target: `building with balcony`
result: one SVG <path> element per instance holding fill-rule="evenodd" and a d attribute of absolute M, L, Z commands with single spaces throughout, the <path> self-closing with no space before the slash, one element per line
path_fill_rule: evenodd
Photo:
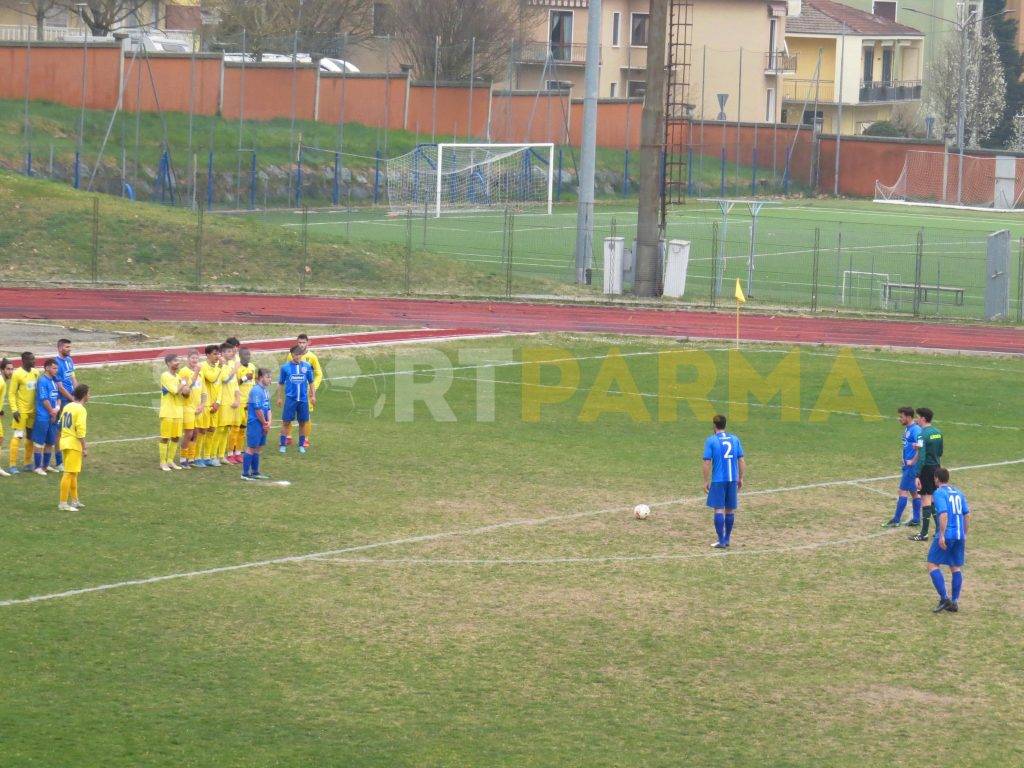
<path fill-rule="evenodd" d="M 778 121 L 780 110 L 779 94 L 783 77 L 796 69 L 796 59 L 785 50 L 785 29 L 788 6 L 787 0 L 693 0 L 690 97 L 695 113 L 712 120 L 724 111 L 726 119 L 765 122 Z M 515 52 L 514 82 L 501 84 L 518 90 L 567 89 L 575 99 L 584 97 L 584 71 L 589 0 L 526 0 L 543 12 L 531 15 L 530 27 L 521 30 Z M 603 0 L 599 98 L 641 98 L 645 92 L 650 3 L 645 0 Z M 725 95 L 725 107 L 720 106 L 720 93 Z"/>
<path fill-rule="evenodd" d="M 828 133 L 859 134 L 872 123 L 892 119 L 897 105 L 920 104 L 924 66 L 924 34 L 917 29 L 895 22 L 885 16 L 869 13 L 829 0 L 803 0 L 801 14 L 788 20 L 786 35 L 787 50 L 797 58 L 795 75 L 785 80 L 783 91 L 783 123 L 814 125 L 815 118 L 821 121 L 822 130 Z"/>

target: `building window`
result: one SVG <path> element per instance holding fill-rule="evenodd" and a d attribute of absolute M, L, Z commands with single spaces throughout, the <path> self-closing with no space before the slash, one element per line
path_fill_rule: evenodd
<path fill-rule="evenodd" d="M 774 123 L 776 121 L 775 112 L 776 108 L 775 89 L 769 87 L 766 91 L 766 109 L 765 118 L 766 122 L 770 122 Z"/>
<path fill-rule="evenodd" d="M 645 96 L 646 88 L 646 81 L 634 81 L 630 80 L 628 84 L 628 98 L 641 98 Z"/>
<path fill-rule="evenodd" d="M 557 61 L 570 61 L 573 30 L 573 11 L 551 10 L 549 18 L 549 38 L 551 58 Z"/>
<path fill-rule="evenodd" d="M 617 83 L 613 81 L 610 85 L 610 98 L 616 98 L 617 94 Z"/>
<path fill-rule="evenodd" d="M 620 36 L 621 12 L 613 12 L 612 16 L 611 37 L 611 45 L 614 47 L 619 47 L 620 43 Z"/>
<path fill-rule="evenodd" d="M 874 47 L 863 47 L 863 68 L 862 79 L 865 84 L 873 82 L 874 76 Z"/>
<path fill-rule="evenodd" d="M 887 47 L 882 49 L 882 68 L 881 79 L 884 84 L 891 84 L 893 80 L 893 70 L 894 52 L 892 48 Z"/>
<path fill-rule="evenodd" d="M 815 112 L 811 110 L 804 110 L 802 120 L 802 125 L 814 127 L 815 123 L 815 118 L 823 123 L 823 111 L 819 110 Z"/>
<path fill-rule="evenodd" d="M 631 13 L 631 22 L 630 45 L 637 47 L 646 47 L 648 40 L 648 31 L 649 13 Z"/>
<path fill-rule="evenodd" d="M 574 85 L 571 82 L 558 80 L 548 80 L 546 83 L 546 90 L 551 91 L 570 91 Z"/>
<path fill-rule="evenodd" d="M 897 2 L 894 0 L 874 0 L 872 7 L 872 13 L 888 20 L 895 23 L 897 12 Z"/>
<path fill-rule="evenodd" d="M 379 37 L 391 35 L 394 30 L 393 21 L 390 16 L 391 10 L 387 3 L 378 2 L 373 4 L 372 9 L 372 35 Z"/>
<path fill-rule="evenodd" d="M 768 51 L 774 60 L 774 54 L 778 51 L 777 42 L 777 27 L 778 19 L 772 16 L 769 21 L 769 36 Z"/>

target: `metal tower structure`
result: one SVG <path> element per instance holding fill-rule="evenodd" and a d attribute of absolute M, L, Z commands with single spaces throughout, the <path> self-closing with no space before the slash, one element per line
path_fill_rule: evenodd
<path fill-rule="evenodd" d="M 665 97 L 665 123 L 661 217 L 661 222 L 663 229 L 666 221 L 667 207 L 685 202 L 689 184 L 688 153 L 691 135 L 691 122 L 694 106 L 690 99 L 692 40 L 694 6 L 692 0 L 670 0 L 669 7 L 667 58 L 666 62 L 667 78 Z"/>

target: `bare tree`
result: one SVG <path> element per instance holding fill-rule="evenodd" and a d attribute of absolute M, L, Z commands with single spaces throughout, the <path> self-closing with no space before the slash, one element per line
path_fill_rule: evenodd
<path fill-rule="evenodd" d="M 940 48 L 928 72 L 926 81 L 928 85 L 925 106 L 927 113 L 935 116 L 938 128 L 943 134 L 950 135 L 956 130 L 961 84 L 961 61 L 966 57 L 967 74 L 965 139 L 968 146 L 977 147 L 989 137 L 998 124 L 1005 108 L 1006 84 L 1002 66 L 999 59 L 998 43 L 990 33 L 978 34 L 972 32 L 966 36 L 967 42 L 966 49 L 962 44 L 960 34 L 949 35 L 939 44 Z"/>
<path fill-rule="evenodd" d="M 59 5 L 75 15 L 79 15 L 94 36 L 106 36 L 115 30 L 125 26 L 136 26 L 135 19 L 151 0 L 59 0 Z M 33 0 L 37 3 L 42 0 Z"/>
<path fill-rule="evenodd" d="M 525 0 L 391 0 L 389 16 L 398 50 L 406 56 L 420 77 L 433 76 L 435 67 L 435 50 L 437 54 L 437 71 L 439 78 L 451 80 L 469 78 L 472 61 L 475 75 L 494 77 L 505 69 L 511 45 L 520 31 L 546 9 Z"/>
<path fill-rule="evenodd" d="M 0 7 L 16 11 L 23 14 L 33 16 L 35 23 L 35 38 L 40 41 L 44 39 L 44 28 L 48 19 L 52 19 L 55 13 L 60 11 L 65 7 L 62 0 L 6 0 L 0 1 Z"/>
<path fill-rule="evenodd" d="M 270 52 L 291 53 L 293 44 L 297 40 L 298 52 L 320 55 L 343 55 L 344 44 L 368 36 L 372 27 L 373 4 L 362 0 L 217 0 L 212 7 L 219 19 L 215 34 L 219 45 L 227 50 L 240 50 L 244 30 L 246 51 L 257 57 Z"/>

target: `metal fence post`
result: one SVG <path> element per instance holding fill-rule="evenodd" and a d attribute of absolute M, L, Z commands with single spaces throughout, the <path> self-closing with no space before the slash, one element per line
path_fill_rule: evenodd
<path fill-rule="evenodd" d="M 308 206 L 302 205 L 302 264 L 300 272 L 300 293 L 305 292 L 306 277 L 311 271 L 309 263 L 308 234 L 308 225 L 309 215 Z"/>
<path fill-rule="evenodd" d="M 630 152 L 628 148 L 624 152 L 624 160 L 622 186 L 622 196 L 627 197 L 629 193 L 629 166 Z"/>
<path fill-rule="evenodd" d="M 1018 269 L 1017 302 L 1016 323 L 1021 324 L 1024 320 L 1024 238 L 1021 237 L 1018 264 Z"/>
<path fill-rule="evenodd" d="M 818 309 L 819 294 L 820 244 L 820 228 L 815 227 L 814 236 L 813 257 L 812 268 L 811 293 L 811 311 L 815 313 Z"/>
<path fill-rule="evenodd" d="M 924 229 L 920 228 L 917 234 L 915 265 L 914 291 L 913 298 L 913 314 L 915 317 L 919 316 L 920 310 L 922 286 L 921 284 L 922 276 L 924 241 Z"/>
<path fill-rule="evenodd" d="M 201 200 L 197 206 L 197 219 L 195 243 L 194 249 L 195 261 L 195 285 L 197 289 L 202 288 L 203 262 L 203 239 L 204 217 L 204 206 Z"/>
<path fill-rule="evenodd" d="M 507 233 L 505 238 L 506 246 L 506 297 L 511 299 L 512 293 L 513 271 L 514 233 L 514 214 L 511 209 L 506 209 L 506 227 Z"/>
<path fill-rule="evenodd" d="M 332 203 L 334 207 L 338 207 L 340 200 L 340 153 L 336 152 L 334 154 L 333 183 L 332 190 Z"/>
<path fill-rule="evenodd" d="M 380 196 L 381 159 L 382 159 L 380 148 L 375 151 L 375 165 L 373 191 L 373 201 L 376 206 L 379 202 Z"/>
<path fill-rule="evenodd" d="M 91 278 L 93 283 L 98 282 L 98 262 L 99 240 L 99 196 L 94 196 L 92 210 L 92 242 L 91 265 Z"/>
<path fill-rule="evenodd" d="M 257 155 L 255 149 L 251 154 L 249 202 L 249 210 L 255 210 L 257 188 Z"/>
<path fill-rule="evenodd" d="M 413 217 L 412 208 L 408 207 L 406 213 L 406 219 L 405 262 L 404 291 L 407 295 L 411 293 L 411 265 L 412 253 L 413 231 Z"/>
<path fill-rule="evenodd" d="M 719 258 L 718 254 L 719 248 L 719 224 L 717 221 L 712 223 L 712 234 L 711 249 L 712 257 L 710 260 L 711 265 L 710 285 L 709 304 L 712 308 L 716 306 L 716 288 L 718 276 L 717 274 Z"/>

